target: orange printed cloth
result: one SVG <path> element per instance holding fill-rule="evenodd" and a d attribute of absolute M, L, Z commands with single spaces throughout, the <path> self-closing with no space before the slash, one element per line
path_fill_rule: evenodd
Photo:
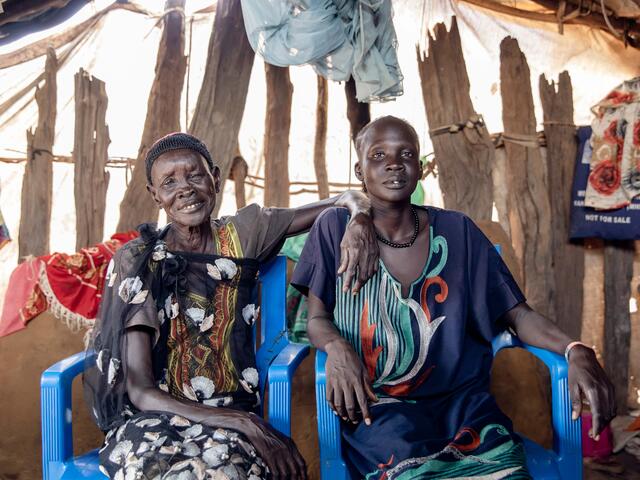
<path fill-rule="evenodd" d="M 592 131 L 591 144 L 593 152 L 591 159 L 590 172 L 586 189 L 585 206 L 603 210 L 617 209 L 627 206 L 633 198 L 640 194 L 640 77 L 637 78 L 624 82 L 613 90 L 602 100 L 592 108 L 595 118 L 592 123 Z"/>
<path fill-rule="evenodd" d="M 48 309 L 74 331 L 91 327 L 96 317 L 100 303 L 107 267 L 115 251 L 130 240 L 138 236 L 137 232 L 114 234 L 109 240 L 92 247 L 85 248 L 74 254 L 56 253 L 39 257 L 33 257 L 18 265 L 11 274 L 0 319 L 0 337 L 25 328 L 29 321 Z"/>

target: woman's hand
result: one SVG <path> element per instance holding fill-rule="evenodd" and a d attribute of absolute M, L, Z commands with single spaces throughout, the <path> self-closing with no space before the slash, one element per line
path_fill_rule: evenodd
<path fill-rule="evenodd" d="M 326 371 L 326 399 L 335 413 L 345 420 L 358 423 L 362 417 L 368 426 L 371 422 L 371 418 L 368 406 L 368 401 L 377 402 L 378 398 L 373 391 L 369 377 L 360 359 L 349 343 L 341 338 L 332 341 L 324 346 L 327 354 Z M 357 410 L 356 406 L 360 408 L 361 418 Z"/>
<path fill-rule="evenodd" d="M 362 287 L 378 270 L 379 248 L 372 219 L 368 213 L 362 212 L 352 216 L 341 242 L 341 262 L 337 274 L 344 274 L 343 281 L 343 291 L 347 292 L 353 283 L 352 291 L 354 296 Z"/>
<path fill-rule="evenodd" d="M 300 453 L 292 440 L 276 430 L 261 418 L 254 414 L 249 414 L 246 421 L 240 431 L 247 437 L 250 442 L 256 449 L 258 454 L 268 467 L 273 479 L 284 479 L 307 480 L 307 475 L 306 464 Z"/>
<path fill-rule="evenodd" d="M 581 415 L 583 398 L 587 400 L 590 406 L 592 417 L 592 427 L 588 435 L 597 441 L 602 430 L 616 415 L 616 404 L 614 387 L 597 360 L 595 353 L 592 349 L 577 345 L 569 352 L 569 370 L 568 377 L 572 408 L 572 419 L 577 419 Z"/>

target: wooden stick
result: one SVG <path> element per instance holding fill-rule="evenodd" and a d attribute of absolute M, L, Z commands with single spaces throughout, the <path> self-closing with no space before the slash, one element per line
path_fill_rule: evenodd
<path fill-rule="evenodd" d="M 49 253 L 50 224 L 52 197 L 52 156 L 57 108 L 57 61 L 54 49 L 48 49 L 45 67 L 45 79 L 42 88 L 37 88 L 35 95 L 39 113 L 37 126 L 34 133 L 30 128 L 27 132 L 27 161 L 23 179 L 21 201 L 21 214 L 18 241 L 19 247 L 19 261 L 23 261 L 25 256 L 30 255 L 41 256 Z"/>
<path fill-rule="evenodd" d="M 184 14 L 176 9 L 184 7 L 185 0 L 166 0 L 165 10 L 172 10 L 164 18 L 164 27 L 157 55 L 154 79 L 149 96 L 147 113 L 137 159 L 134 167 L 132 179 L 128 186 L 120 206 L 120 216 L 117 228 L 118 233 L 133 230 L 138 225 L 144 222 L 155 222 L 158 218 L 158 207 L 146 189 L 147 180 L 146 176 L 145 157 L 148 150 L 155 141 L 166 134 L 180 130 L 180 103 L 186 69 Z"/>
<path fill-rule="evenodd" d="M 90 75 L 82 69 L 75 76 L 75 129 L 73 154 L 74 170 L 74 190 L 76 213 L 76 251 L 103 241 L 105 211 L 106 207 L 106 197 L 110 176 L 106 169 L 108 159 L 109 131 L 105 121 L 108 102 L 104 82 Z"/>
<path fill-rule="evenodd" d="M 575 129 L 573 125 L 573 104 L 571 78 L 567 72 L 560 73 L 557 91 L 555 81 L 548 82 L 544 75 L 540 76 L 539 87 L 544 116 L 544 126 L 547 145 L 546 158 L 548 177 L 548 190 L 551 212 L 552 271 L 555 278 L 555 289 L 552 293 L 552 307 L 556 321 L 562 330 L 575 340 L 581 338 L 584 270 L 584 249 L 583 242 L 569 242 L 571 193 L 577 150 L 577 141 Z"/>
<path fill-rule="evenodd" d="M 476 221 L 491 220 L 493 194 L 492 167 L 494 160 L 494 148 L 487 130 L 474 109 L 470 96 L 470 86 L 462 50 L 457 22 L 454 16 L 449 33 L 443 23 L 436 25 L 433 37 L 429 37 L 428 57 L 423 57 L 417 48 L 418 63 L 424 103 L 430 128 L 437 130 L 439 126 L 447 126 L 461 122 L 465 124 L 470 120 L 474 120 L 474 128 L 465 128 L 458 133 L 431 134 L 439 176 L 439 181 L 443 194 L 445 207 L 464 212 Z"/>
<path fill-rule="evenodd" d="M 122 9 L 141 14 L 150 15 L 149 12 L 133 4 L 114 3 L 107 7 L 81 23 L 61 33 L 55 34 L 34 42 L 15 51 L 0 55 L 0 70 L 29 61 L 46 54 L 47 48 L 52 48 L 57 49 L 65 45 L 87 31 L 95 27 L 102 18 L 108 13 L 117 9 Z"/>
<path fill-rule="evenodd" d="M 328 176 L 326 164 L 326 150 L 327 128 L 328 104 L 328 87 L 327 80 L 318 74 L 317 79 L 316 127 L 314 149 L 314 165 L 317 181 L 319 196 L 320 199 L 329 198 L 329 189 Z"/>
<path fill-rule="evenodd" d="M 248 41 L 243 20 L 240 0 L 219 0 L 217 4 L 203 81 L 189 131 L 207 145 L 220 169 L 222 192 L 231 167 L 241 122 L 243 116 L 254 57 L 254 52 Z M 218 212 L 221 201 L 221 192 L 214 210 L 214 216 Z"/>
<path fill-rule="evenodd" d="M 605 368 L 616 390 L 617 415 L 624 415 L 629 411 L 627 402 L 629 378 L 628 379 L 630 346 L 631 340 L 631 325 L 629 309 L 630 285 L 633 274 L 634 242 L 629 240 L 619 241 L 607 240 L 605 244 L 604 252 L 605 306 L 604 351 L 603 353 Z"/>
<path fill-rule="evenodd" d="M 350 125 L 350 133 L 355 146 L 355 139 L 362 128 L 371 121 L 370 106 L 368 103 L 364 103 L 358 102 L 356 95 L 356 88 L 354 79 L 351 77 L 345 84 L 345 92 L 347 103 L 347 115 Z"/>
<path fill-rule="evenodd" d="M 288 161 L 289 138 L 293 87 L 290 81 L 288 67 L 278 67 L 265 63 L 267 91 L 267 107 L 265 123 L 264 144 L 265 174 L 265 183 L 264 206 L 289 207 L 289 184 Z"/>
<path fill-rule="evenodd" d="M 247 205 L 247 201 L 246 203 L 245 185 L 248 169 L 247 163 L 238 150 L 238 153 L 234 159 L 233 162 L 229 178 L 234 181 L 235 187 L 236 209 L 240 209 Z"/>
<path fill-rule="evenodd" d="M 553 312 L 551 308 L 551 293 L 554 289 L 554 280 L 551 267 L 552 258 L 551 245 L 551 213 L 548 195 L 545 169 L 539 148 L 531 148 L 507 141 L 505 145 L 506 157 L 506 173 L 507 185 L 502 186 L 509 189 L 507 203 L 512 243 L 520 262 L 526 295 L 530 305 L 539 312 L 553 319 Z M 507 37 L 500 44 L 500 80 L 504 129 L 506 134 L 511 132 L 533 136 L 536 132 L 536 125 L 530 79 L 530 71 L 525 57 L 515 39 Z"/>

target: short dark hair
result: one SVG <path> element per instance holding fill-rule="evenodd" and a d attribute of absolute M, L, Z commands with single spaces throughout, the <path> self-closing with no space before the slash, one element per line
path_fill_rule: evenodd
<path fill-rule="evenodd" d="M 194 151 L 198 153 L 204 158 L 210 169 L 213 173 L 214 168 L 214 164 L 210 154 L 205 144 L 196 137 L 186 133 L 176 132 L 167 135 L 159 139 L 151 146 L 146 155 L 145 160 L 146 174 L 147 180 L 151 185 L 151 173 L 152 165 L 159 156 L 169 151 L 185 149 Z"/>
<path fill-rule="evenodd" d="M 420 144 L 419 137 L 414 127 L 410 123 L 405 120 L 391 115 L 379 117 L 365 125 L 359 132 L 356 137 L 355 142 L 355 146 L 358 157 L 361 158 L 361 151 L 363 144 L 365 138 L 370 128 L 383 121 L 392 121 L 400 123 L 406 126 L 409 130 L 413 136 L 417 146 L 419 149 Z"/>

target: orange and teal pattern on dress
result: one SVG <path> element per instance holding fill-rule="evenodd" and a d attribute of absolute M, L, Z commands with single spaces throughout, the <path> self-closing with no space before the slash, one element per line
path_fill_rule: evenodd
<path fill-rule="evenodd" d="M 393 457 L 387 463 L 378 465 L 378 469 L 368 474 L 365 480 L 414 480 L 478 478 L 483 480 L 516 479 L 531 479 L 526 467 L 523 443 L 514 441 L 508 430 L 499 424 L 488 424 L 478 433 L 472 428 L 462 428 L 455 437 L 443 450 L 427 456 L 406 459 L 394 465 Z M 487 449 L 482 447 L 489 442 L 493 446 Z"/>
<path fill-rule="evenodd" d="M 427 366 L 429 346 L 434 335 L 447 316 L 433 317 L 429 304 L 446 302 L 448 294 L 448 285 L 439 275 L 446 265 L 448 253 L 447 240 L 442 236 L 435 236 L 430 228 L 430 251 L 422 275 L 412 283 L 408 297 L 403 297 L 401 284 L 391 275 L 382 261 L 377 273 L 365 285 L 357 296 L 342 292 L 342 277 L 338 277 L 336 288 L 336 305 L 334 311 L 335 323 L 341 335 L 348 340 L 362 360 L 377 392 L 383 396 L 406 397 L 426 381 L 436 365 Z"/>

